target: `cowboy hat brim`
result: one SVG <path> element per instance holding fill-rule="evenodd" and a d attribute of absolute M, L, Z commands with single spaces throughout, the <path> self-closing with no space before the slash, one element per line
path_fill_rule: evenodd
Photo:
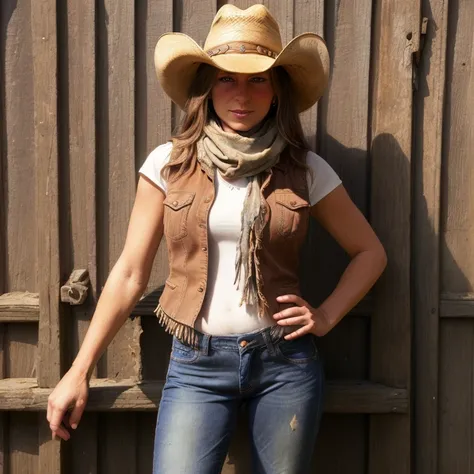
<path fill-rule="evenodd" d="M 200 64 L 205 63 L 228 72 L 254 74 L 264 72 L 276 66 L 283 66 L 290 75 L 297 98 L 299 113 L 311 107 L 322 95 L 327 85 L 329 73 L 329 55 L 323 39 L 314 33 L 304 33 L 296 37 L 285 46 L 276 58 L 254 53 L 232 53 L 222 54 L 211 57 L 190 37 L 182 33 L 167 33 L 160 37 L 156 46 L 154 58 L 157 77 L 164 91 L 180 108 L 184 109 L 188 96 L 189 88 Z"/>

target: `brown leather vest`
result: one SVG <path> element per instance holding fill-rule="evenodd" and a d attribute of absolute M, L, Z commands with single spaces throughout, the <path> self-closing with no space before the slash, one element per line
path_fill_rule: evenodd
<path fill-rule="evenodd" d="M 164 202 L 164 233 L 166 238 L 169 258 L 170 273 L 155 313 L 166 330 L 180 339 L 192 344 L 194 340 L 194 325 L 201 309 L 207 288 L 208 262 L 208 217 L 215 198 L 214 176 L 208 175 L 197 163 L 193 171 L 168 184 L 167 195 Z M 270 170 L 262 185 L 262 192 L 266 201 L 265 225 L 262 243 L 262 248 L 257 251 L 263 283 L 262 292 L 268 303 L 267 314 L 271 316 L 283 308 L 276 300 L 277 296 L 290 293 L 300 295 L 298 272 L 301 248 L 307 233 L 309 217 L 308 189 L 305 169 L 296 165 L 288 155 L 288 148 L 282 153 L 279 163 Z"/>

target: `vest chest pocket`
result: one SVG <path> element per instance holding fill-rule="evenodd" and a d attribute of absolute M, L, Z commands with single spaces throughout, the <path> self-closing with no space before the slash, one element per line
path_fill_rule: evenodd
<path fill-rule="evenodd" d="M 296 232 L 302 219 L 307 217 L 305 212 L 309 209 L 310 205 L 307 201 L 293 192 L 275 193 L 276 203 L 275 217 L 277 221 L 276 226 L 280 235 L 284 237 L 288 237 Z"/>
<path fill-rule="evenodd" d="M 169 192 L 164 201 L 164 232 L 166 236 L 172 240 L 178 240 L 184 238 L 188 233 L 187 223 L 188 219 L 188 215 L 193 201 L 195 197 L 195 193 L 192 192 L 176 191 Z"/>

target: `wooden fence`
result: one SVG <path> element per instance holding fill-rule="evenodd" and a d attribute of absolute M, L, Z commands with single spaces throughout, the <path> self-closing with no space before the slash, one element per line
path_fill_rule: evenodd
<path fill-rule="evenodd" d="M 0 7 L 0 379 L 0 474 L 150 473 L 155 419 L 168 360 L 170 338 L 160 329 L 152 312 L 168 272 L 166 246 L 161 244 L 146 294 L 96 367 L 86 414 L 69 443 L 52 441 L 44 412 L 49 393 L 70 365 L 82 341 L 104 283 L 123 246 L 140 167 L 150 150 L 167 140 L 178 122 L 178 112 L 159 89 L 153 67 L 153 49 L 160 34 L 173 30 L 188 33 L 202 45 L 221 0 L 2 0 Z M 327 403 L 314 458 L 315 474 L 468 474 L 472 468 L 474 325 L 474 161 L 471 155 L 474 148 L 474 35 L 471 25 L 474 9 L 472 0 L 264 0 L 280 24 L 284 43 L 301 32 L 314 31 L 325 37 L 332 57 L 330 87 L 319 104 L 303 115 L 304 128 L 312 147 L 335 168 L 356 204 L 369 219 L 387 250 L 390 263 L 372 293 L 320 342 L 328 379 Z M 312 222 L 302 271 L 304 296 L 315 305 L 329 294 L 348 262 L 346 255 L 317 223 Z M 223 473 L 249 473 L 245 421 L 240 421 Z M 68 301 L 87 296 L 81 305 L 70 305 Z M 232 1 L 243 8 L 254 2 Z"/>

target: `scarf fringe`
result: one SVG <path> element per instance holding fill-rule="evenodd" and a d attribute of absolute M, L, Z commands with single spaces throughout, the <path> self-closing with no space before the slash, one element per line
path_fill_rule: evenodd
<path fill-rule="evenodd" d="M 175 320 L 164 311 L 159 303 L 154 312 L 158 319 L 159 324 L 170 334 L 186 344 L 191 345 L 189 346 L 197 347 L 198 343 L 198 332 L 194 328 L 183 323 L 181 323 Z"/>

